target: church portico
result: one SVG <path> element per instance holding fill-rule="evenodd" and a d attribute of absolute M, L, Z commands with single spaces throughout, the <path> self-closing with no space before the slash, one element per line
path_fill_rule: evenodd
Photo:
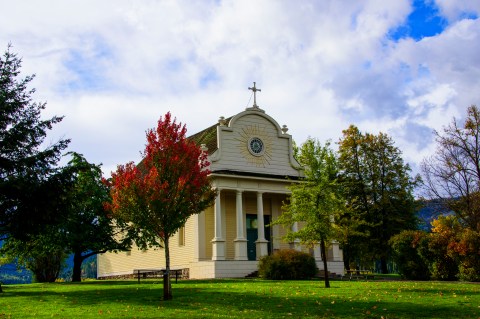
<path fill-rule="evenodd" d="M 203 231 L 206 241 L 211 241 L 212 247 L 212 255 L 206 254 L 199 260 L 229 261 L 233 260 L 242 261 L 255 261 L 277 249 L 281 248 L 274 238 L 282 236 L 284 232 L 281 226 L 270 227 L 269 223 L 280 215 L 282 203 L 288 196 L 288 192 L 283 188 L 277 190 L 273 187 L 258 189 L 258 183 L 242 183 L 243 188 L 235 188 L 229 185 L 229 181 L 224 181 L 222 187 L 217 187 L 218 195 L 212 213 L 208 213 L 201 217 L 208 219 L 202 225 L 214 224 L 213 240 L 207 228 Z M 196 250 L 201 251 L 200 247 Z"/>

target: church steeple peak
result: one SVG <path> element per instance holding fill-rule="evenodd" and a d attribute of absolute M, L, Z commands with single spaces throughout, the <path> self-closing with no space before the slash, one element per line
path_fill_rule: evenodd
<path fill-rule="evenodd" d="M 256 86 L 256 82 L 253 82 L 253 87 L 248 87 L 249 90 L 252 90 L 254 98 L 254 102 L 252 107 L 246 109 L 249 110 L 253 110 L 258 111 L 265 112 L 264 110 L 260 109 L 256 102 L 256 91 L 261 92 L 261 89 L 258 89 Z"/>

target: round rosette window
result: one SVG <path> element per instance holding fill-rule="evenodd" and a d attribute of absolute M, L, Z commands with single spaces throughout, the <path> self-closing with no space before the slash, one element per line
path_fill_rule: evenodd
<path fill-rule="evenodd" d="M 260 138 L 256 137 L 251 137 L 248 143 L 248 148 L 252 155 L 259 156 L 263 154 L 264 152 L 264 144 L 262 140 Z"/>

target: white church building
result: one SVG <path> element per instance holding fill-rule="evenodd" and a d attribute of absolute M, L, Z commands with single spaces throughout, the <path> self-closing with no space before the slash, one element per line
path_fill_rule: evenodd
<path fill-rule="evenodd" d="M 201 213 L 192 216 L 170 241 L 171 269 L 184 269 L 190 278 L 215 278 L 244 277 L 257 270 L 259 258 L 281 249 L 296 249 L 310 253 L 315 257 L 318 268 L 323 269 L 319 245 L 311 249 L 282 240 L 287 231 L 280 225 L 269 226 L 270 222 L 279 217 L 282 212 L 282 204 L 289 196 L 288 185 L 302 179 L 302 169 L 293 156 L 292 136 L 288 134 L 286 125 L 281 126 L 256 104 L 256 92 L 261 90 L 255 88 L 255 82 L 252 88 L 254 95 L 254 105 L 235 115 L 227 118 L 221 116 L 217 123 L 189 137 L 200 145 L 208 154 L 211 183 L 218 193 L 215 204 Z M 106 278 L 132 275 L 134 269 L 160 269 L 165 267 L 164 249 L 139 250 L 135 248 L 127 252 L 100 254 L 97 260 L 97 278 Z M 328 248 L 328 271 L 343 275 L 344 269 L 342 252 L 337 242 L 333 241 Z"/>

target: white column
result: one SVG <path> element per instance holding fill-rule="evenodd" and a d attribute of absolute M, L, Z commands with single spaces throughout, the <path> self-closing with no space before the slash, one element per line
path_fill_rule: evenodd
<path fill-rule="evenodd" d="M 236 210 L 237 238 L 235 239 L 245 239 L 244 231 L 243 218 L 242 196 L 242 191 L 237 189 L 236 194 Z"/>
<path fill-rule="evenodd" d="M 301 251 L 302 249 L 300 242 L 301 241 L 297 238 L 295 238 L 292 244 L 293 246 L 292 248 L 298 251 Z M 298 222 L 294 222 L 292 226 L 292 232 L 296 233 L 297 231 L 298 233 Z M 290 200 L 294 201 L 295 199 L 293 198 Z"/>
<path fill-rule="evenodd" d="M 235 246 L 235 260 L 248 260 L 247 249 L 247 241 L 245 237 L 243 218 L 243 208 L 242 201 L 243 199 L 241 190 L 237 190 L 236 193 L 236 239 L 234 240 Z"/>
<path fill-rule="evenodd" d="M 338 241 L 334 240 L 331 243 L 333 255 L 333 261 L 342 261 L 342 257 L 341 255 Z"/>
<path fill-rule="evenodd" d="M 263 193 L 259 192 L 257 192 L 257 215 L 258 235 L 258 240 L 265 240 L 264 227 L 264 223 L 263 204 Z"/>
<path fill-rule="evenodd" d="M 221 192 L 218 188 L 217 192 L 217 196 L 215 200 L 214 213 L 214 223 L 215 235 L 214 239 L 222 239 L 222 230 L 221 209 Z"/>
<path fill-rule="evenodd" d="M 264 227 L 263 202 L 263 193 L 261 192 L 257 192 L 257 214 L 258 238 L 256 242 L 257 258 L 258 259 L 259 259 L 264 256 L 268 255 L 268 242 L 265 238 Z"/>
<path fill-rule="evenodd" d="M 298 250 L 296 251 L 301 251 L 301 246 L 300 241 L 299 239 L 295 239 L 293 243 L 293 249 Z M 298 222 L 294 222 L 294 224 L 292 226 L 292 230 L 293 232 L 297 232 L 298 230 Z"/>
<path fill-rule="evenodd" d="M 313 250 L 314 248 L 314 257 L 317 262 L 321 262 L 322 260 L 322 258 L 320 248 L 320 244 L 315 244 Z"/>
<path fill-rule="evenodd" d="M 214 213 L 214 224 L 215 236 L 212 242 L 212 260 L 225 260 L 225 241 L 222 235 L 222 229 L 221 206 L 221 190 L 217 188 L 217 196 L 215 200 Z"/>
<path fill-rule="evenodd" d="M 195 238 L 194 247 L 194 255 L 195 261 L 199 261 L 205 259 L 206 255 L 206 251 L 205 228 L 205 211 L 204 211 L 199 214 L 194 215 L 193 219 L 195 227 L 196 230 L 197 228 L 197 232 L 194 237 Z"/>
<path fill-rule="evenodd" d="M 280 243 L 284 241 L 280 241 L 280 238 L 279 225 L 274 225 L 271 227 L 272 233 L 271 240 L 272 244 L 272 248 L 273 252 L 279 249 Z M 280 203 L 279 199 L 276 199 L 272 201 L 272 221 L 277 219 L 279 217 L 281 209 L 280 207 Z"/>

